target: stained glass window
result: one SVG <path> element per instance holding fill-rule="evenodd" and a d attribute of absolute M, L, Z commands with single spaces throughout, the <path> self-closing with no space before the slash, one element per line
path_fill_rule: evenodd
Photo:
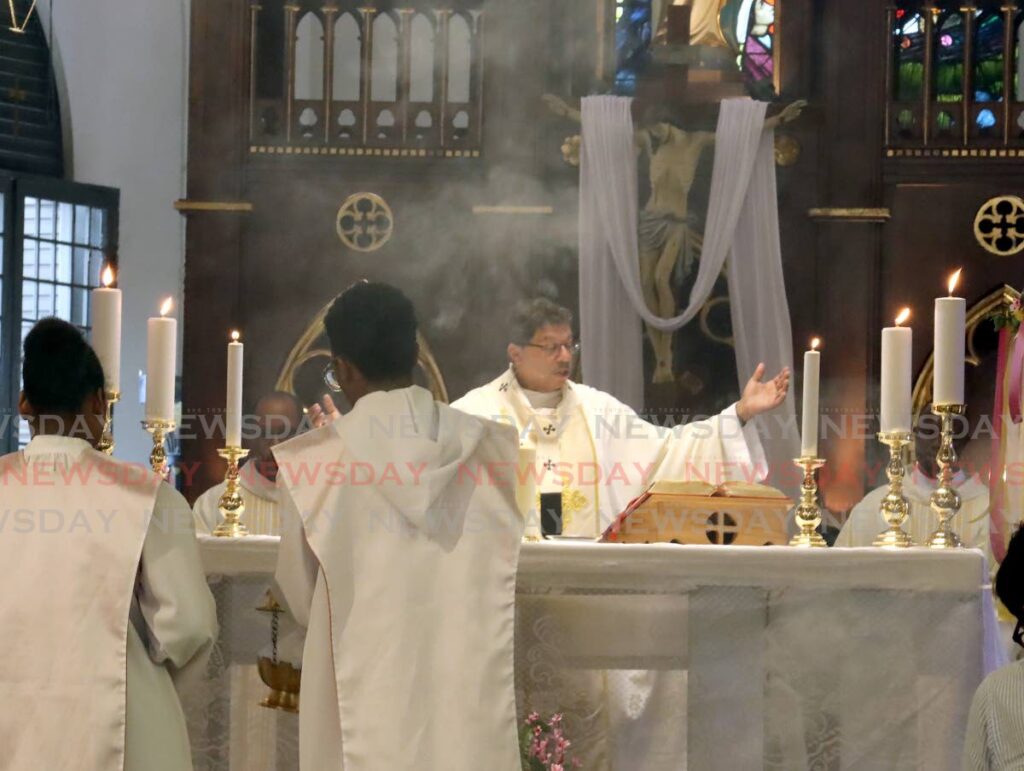
<path fill-rule="evenodd" d="M 934 94 L 937 102 L 959 102 L 963 100 L 964 58 L 964 32 L 963 17 L 958 9 L 939 16 L 935 25 L 935 73 Z"/>
<path fill-rule="evenodd" d="M 753 95 L 763 97 L 774 95 L 774 53 L 776 0 L 743 0 L 738 9 L 736 20 L 736 38 L 739 49 L 739 64 L 742 72 Z"/>
<path fill-rule="evenodd" d="M 924 38 L 924 24 L 920 14 L 908 12 L 904 9 L 897 9 L 895 15 L 894 44 L 896 67 L 894 94 L 896 101 L 910 101 L 920 99 L 923 91 L 925 42 Z"/>
<path fill-rule="evenodd" d="M 975 102 L 1002 101 L 1004 93 L 1003 73 L 1004 65 L 1003 51 L 1005 23 L 1003 14 L 995 10 L 976 12 L 974 44 L 973 80 L 974 98 Z"/>
<path fill-rule="evenodd" d="M 616 63 L 615 92 L 622 94 L 631 94 L 635 92 L 637 78 L 648 60 L 652 34 L 652 17 L 651 0 L 616 0 L 616 24 L 615 29 Z"/>

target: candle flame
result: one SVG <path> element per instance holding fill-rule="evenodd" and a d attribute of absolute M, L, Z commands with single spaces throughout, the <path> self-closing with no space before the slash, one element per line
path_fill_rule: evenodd
<path fill-rule="evenodd" d="M 904 307 L 897 316 L 895 320 L 895 325 L 900 326 L 906 322 L 909 318 L 911 314 L 911 311 L 909 307 Z"/>
<path fill-rule="evenodd" d="M 815 337 L 811 340 L 810 347 L 813 352 L 818 349 L 821 344 L 821 338 Z"/>
<path fill-rule="evenodd" d="M 948 283 L 948 291 L 950 296 L 952 296 L 955 289 L 958 284 L 962 270 L 961 268 L 955 271 L 950 277 Z"/>
<path fill-rule="evenodd" d="M 231 333 L 231 339 L 234 343 L 235 342 L 239 341 L 240 335 L 239 331 L 234 329 Z"/>
<path fill-rule="evenodd" d="M 115 276 L 114 272 L 110 265 L 107 265 L 102 273 L 101 280 L 103 286 L 107 288 L 111 287 L 113 285 Z"/>
<path fill-rule="evenodd" d="M 160 310 L 161 317 L 166 317 L 171 310 L 173 306 L 173 300 L 170 296 L 164 300 Z"/>

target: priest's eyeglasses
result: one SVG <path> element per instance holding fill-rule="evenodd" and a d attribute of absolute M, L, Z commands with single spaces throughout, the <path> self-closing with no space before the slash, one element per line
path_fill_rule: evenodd
<path fill-rule="evenodd" d="M 324 382 L 331 391 L 336 393 L 342 390 L 335 373 L 333 361 L 326 365 L 322 375 Z"/>
<path fill-rule="evenodd" d="M 582 345 L 577 341 L 572 343 L 555 343 L 543 345 L 532 343 L 526 343 L 525 347 L 536 347 L 542 351 L 548 356 L 552 358 L 556 358 L 563 348 L 573 357 L 578 356 Z"/>

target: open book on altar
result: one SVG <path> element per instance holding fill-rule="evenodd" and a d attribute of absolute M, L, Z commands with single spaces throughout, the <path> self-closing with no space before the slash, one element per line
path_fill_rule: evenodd
<path fill-rule="evenodd" d="M 737 481 L 715 485 L 707 482 L 662 480 L 653 483 L 646 491 L 631 502 L 602 535 L 602 542 L 647 543 L 668 542 L 684 544 L 783 545 L 788 542 L 786 520 L 794 502 L 778 489 L 759 484 Z"/>

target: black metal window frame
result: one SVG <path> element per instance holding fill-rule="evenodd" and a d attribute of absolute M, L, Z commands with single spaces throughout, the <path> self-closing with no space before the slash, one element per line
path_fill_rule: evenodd
<path fill-rule="evenodd" d="M 0 402 L 3 406 L 4 419 L 0 424 L 0 454 L 12 451 L 18 447 L 18 401 L 20 390 L 20 378 L 23 308 L 22 298 L 24 277 L 25 199 L 30 198 L 101 209 L 106 212 L 101 247 L 106 261 L 116 266 L 119 235 L 119 213 L 120 193 L 118 189 L 95 185 L 84 184 L 56 178 L 0 172 L 0 193 L 3 197 L 2 218 L 2 289 L 0 295 Z"/>

